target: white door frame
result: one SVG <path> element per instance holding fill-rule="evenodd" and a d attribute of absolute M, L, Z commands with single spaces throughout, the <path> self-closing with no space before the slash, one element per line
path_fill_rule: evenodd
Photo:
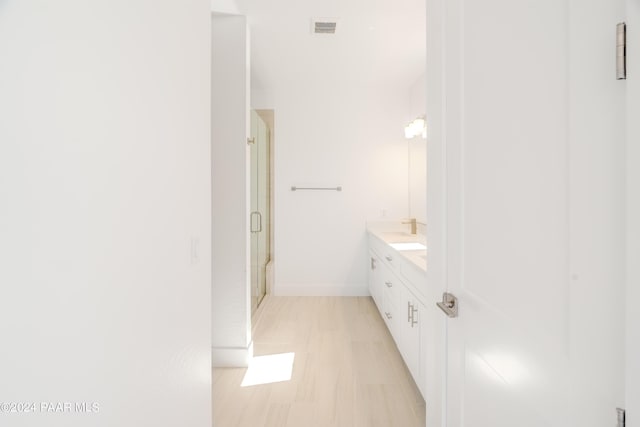
<path fill-rule="evenodd" d="M 627 260 L 626 276 L 627 284 L 626 307 L 627 316 L 626 323 L 626 396 L 627 426 L 635 427 L 640 426 L 640 269 L 640 122 L 640 47 L 640 2 L 636 0 L 626 0 L 626 16 L 628 40 L 627 53 L 627 114 L 627 186 L 626 190 L 627 198 L 627 217 L 626 221 L 627 231 Z"/>

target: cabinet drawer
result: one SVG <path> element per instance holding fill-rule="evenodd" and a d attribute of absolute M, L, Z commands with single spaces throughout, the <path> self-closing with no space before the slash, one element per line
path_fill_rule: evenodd
<path fill-rule="evenodd" d="M 397 305 L 393 304 L 392 300 L 385 300 L 384 303 L 383 317 L 388 328 L 397 346 L 399 345 L 400 329 L 401 325 L 400 324 L 402 314 L 399 310 Z"/>
<path fill-rule="evenodd" d="M 394 250 L 386 243 L 369 233 L 369 239 L 370 249 L 376 253 L 382 261 L 385 264 L 391 268 L 392 270 L 397 272 L 399 268 L 399 254 Z"/>
<path fill-rule="evenodd" d="M 382 272 L 383 274 L 381 275 L 383 284 L 383 288 L 385 295 L 385 300 L 389 301 L 393 305 L 396 307 L 399 307 L 402 294 L 402 288 L 404 285 L 400 279 L 394 274 L 389 270 L 385 268 Z"/>

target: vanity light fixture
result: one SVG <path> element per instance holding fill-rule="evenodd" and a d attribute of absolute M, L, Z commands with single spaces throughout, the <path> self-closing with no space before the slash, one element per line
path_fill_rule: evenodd
<path fill-rule="evenodd" d="M 423 139 L 426 139 L 426 121 L 424 115 L 415 119 L 411 122 L 405 126 L 405 138 L 410 139 L 421 135 Z"/>

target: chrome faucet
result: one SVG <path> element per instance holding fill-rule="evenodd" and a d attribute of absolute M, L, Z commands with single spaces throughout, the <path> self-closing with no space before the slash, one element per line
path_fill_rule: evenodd
<path fill-rule="evenodd" d="M 404 224 L 410 224 L 411 226 L 411 234 L 417 234 L 417 222 L 416 218 L 410 218 L 408 221 L 404 222 L 401 223 Z"/>

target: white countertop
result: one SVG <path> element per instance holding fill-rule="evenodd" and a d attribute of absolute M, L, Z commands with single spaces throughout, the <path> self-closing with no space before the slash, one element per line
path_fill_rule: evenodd
<path fill-rule="evenodd" d="M 367 222 L 367 231 L 372 235 L 384 242 L 394 249 L 398 254 L 426 273 L 427 268 L 426 264 L 426 236 L 423 234 L 411 234 L 409 225 L 404 224 L 399 220 L 395 221 L 373 221 Z M 415 249 L 415 245 L 393 245 L 396 244 L 408 244 L 410 243 L 424 245 L 425 249 Z M 403 246 L 408 249 L 402 250 Z"/>

